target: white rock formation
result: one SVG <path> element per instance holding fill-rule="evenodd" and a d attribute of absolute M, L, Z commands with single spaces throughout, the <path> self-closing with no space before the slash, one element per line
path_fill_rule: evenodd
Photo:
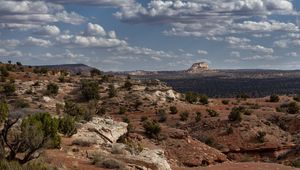
<path fill-rule="evenodd" d="M 204 62 L 201 62 L 193 64 L 191 68 L 186 71 L 189 73 L 200 73 L 204 71 L 209 70 L 209 68 L 208 63 Z"/>

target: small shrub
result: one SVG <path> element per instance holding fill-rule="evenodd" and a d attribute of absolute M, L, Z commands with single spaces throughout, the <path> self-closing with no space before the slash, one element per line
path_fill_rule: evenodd
<path fill-rule="evenodd" d="M 174 114 L 173 115 L 178 113 L 177 107 L 175 106 L 171 106 L 170 109 L 170 114 Z"/>
<path fill-rule="evenodd" d="M 298 168 L 300 168 L 300 158 L 297 159 L 292 162 L 292 166 Z"/>
<path fill-rule="evenodd" d="M 297 95 L 293 97 L 293 101 L 294 100 L 298 102 L 300 102 L 300 95 Z"/>
<path fill-rule="evenodd" d="M 10 96 L 14 95 L 14 94 L 16 90 L 15 85 L 12 83 L 8 83 L 3 86 L 3 91 L 6 96 Z"/>
<path fill-rule="evenodd" d="M 211 117 L 215 117 L 219 116 L 219 113 L 217 111 L 210 109 L 208 109 L 206 110 Z"/>
<path fill-rule="evenodd" d="M 66 101 L 65 103 L 64 110 L 65 113 L 73 117 L 78 121 L 83 119 L 89 121 L 86 119 L 89 119 L 91 115 L 90 114 L 87 110 L 77 104 L 70 101 Z"/>
<path fill-rule="evenodd" d="M 74 118 L 68 115 L 64 116 L 63 118 L 59 119 L 59 132 L 65 135 L 70 137 L 71 136 L 74 134 L 78 133 L 77 132 L 75 120 Z"/>
<path fill-rule="evenodd" d="M 230 113 L 228 117 L 229 120 L 235 122 L 240 122 L 242 119 L 242 114 L 244 110 L 244 108 L 240 107 L 234 107 Z"/>
<path fill-rule="evenodd" d="M 116 90 L 114 85 L 112 84 L 110 84 L 109 87 L 108 92 L 109 98 L 112 98 L 117 96 L 117 90 Z"/>
<path fill-rule="evenodd" d="M 101 109 L 97 109 L 96 114 L 99 115 L 105 115 L 106 113 L 106 109 L 103 107 L 99 108 Z"/>
<path fill-rule="evenodd" d="M 161 123 L 166 121 L 167 119 L 167 115 L 165 110 L 163 109 L 159 109 L 156 114 L 157 114 L 159 118 L 158 117 L 158 122 L 162 122 Z"/>
<path fill-rule="evenodd" d="M 198 94 L 193 92 L 187 92 L 185 95 L 185 100 L 190 103 L 192 104 L 198 102 Z"/>
<path fill-rule="evenodd" d="M 202 113 L 201 112 L 197 112 L 196 115 L 195 120 L 196 122 L 200 122 L 201 120 Z"/>
<path fill-rule="evenodd" d="M 128 132 L 132 132 L 133 130 L 133 126 L 130 120 L 127 115 L 123 117 L 123 122 L 124 122 L 128 124 L 127 129 Z"/>
<path fill-rule="evenodd" d="M 16 100 L 14 104 L 15 108 L 26 108 L 30 107 L 29 103 L 22 99 L 17 99 L 19 100 Z"/>
<path fill-rule="evenodd" d="M 226 129 L 226 134 L 228 135 L 233 133 L 233 128 L 231 126 Z"/>
<path fill-rule="evenodd" d="M 97 82 L 85 80 L 83 80 L 82 79 L 81 84 L 80 90 L 83 98 L 87 101 L 94 100 L 98 100 L 100 99 L 99 92 L 99 87 Z"/>
<path fill-rule="evenodd" d="M 300 109 L 298 104 L 296 102 L 292 102 L 287 104 L 283 104 L 275 110 L 279 111 L 277 112 L 282 112 L 291 114 L 295 114 L 299 113 L 299 109 Z"/>
<path fill-rule="evenodd" d="M 47 85 L 47 95 L 57 95 L 58 93 L 59 88 L 58 85 L 54 84 L 55 83 L 51 83 Z"/>
<path fill-rule="evenodd" d="M 222 102 L 224 105 L 228 105 L 230 101 L 228 100 L 222 100 Z"/>
<path fill-rule="evenodd" d="M 94 144 L 96 143 L 93 141 L 89 141 L 81 139 L 76 139 L 72 141 L 72 145 L 77 145 L 83 147 L 89 147 L 93 145 Z"/>
<path fill-rule="evenodd" d="M 189 116 L 189 112 L 185 111 L 186 112 L 182 112 L 180 115 L 180 120 L 183 121 L 187 121 Z"/>
<path fill-rule="evenodd" d="M 264 143 L 265 141 L 266 132 L 260 131 L 257 133 L 256 139 L 261 143 Z"/>
<path fill-rule="evenodd" d="M 208 98 L 206 95 L 199 95 L 199 102 L 204 105 L 208 104 L 209 103 Z"/>
<path fill-rule="evenodd" d="M 100 70 L 96 69 L 92 69 L 90 72 L 91 77 L 98 76 L 100 76 L 102 74 Z"/>
<path fill-rule="evenodd" d="M 149 119 L 148 118 L 147 116 L 146 116 L 141 116 L 141 122 L 143 122 Z"/>
<path fill-rule="evenodd" d="M 143 127 L 145 131 L 145 133 L 148 137 L 152 138 L 154 137 L 158 137 L 159 133 L 161 132 L 161 128 L 159 124 L 160 123 L 155 122 L 157 121 L 151 120 L 147 120 L 143 122 Z"/>
<path fill-rule="evenodd" d="M 120 115 L 124 115 L 127 111 L 128 110 L 124 107 L 120 107 L 118 113 Z"/>
<path fill-rule="evenodd" d="M 269 101 L 270 102 L 279 102 L 280 99 L 278 95 L 271 95 Z"/>

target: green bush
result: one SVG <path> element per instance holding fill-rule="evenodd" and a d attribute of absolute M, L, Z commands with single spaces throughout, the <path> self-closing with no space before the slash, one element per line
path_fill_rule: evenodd
<path fill-rule="evenodd" d="M 59 119 L 59 132 L 65 135 L 70 137 L 71 136 L 74 134 L 78 133 L 77 132 L 75 119 L 72 117 L 68 115 L 64 116 L 63 118 Z"/>
<path fill-rule="evenodd" d="M 222 102 L 224 105 L 228 105 L 230 101 L 228 100 L 222 100 Z"/>
<path fill-rule="evenodd" d="M 66 101 L 65 104 L 64 108 L 64 112 L 69 115 L 74 117 L 77 121 L 84 119 L 84 120 L 89 121 L 92 115 L 90 115 L 90 114 L 86 109 L 82 107 L 77 104 L 70 101 Z"/>
<path fill-rule="evenodd" d="M 126 107 L 120 107 L 118 113 L 120 115 L 124 115 L 127 111 Z"/>
<path fill-rule="evenodd" d="M 94 100 L 98 100 L 100 99 L 99 92 L 99 87 L 97 82 L 86 80 L 82 80 L 81 83 L 80 90 L 83 98 L 87 101 Z"/>
<path fill-rule="evenodd" d="M 187 121 L 189 116 L 189 112 L 185 111 L 186 112 L 182 112 L 180 115 L 180 120 L 183 121 Z"/>
<path fill-rule="evenodd" d="M 231 121 L 236 122 L 240 122 L 242 119 L 242 114 L 244 111 L 244 109 L 240 107 L 236 107 L 232 108 L 232 109 L 229 115 L 228 114 L 228 119 Z"/>
<path fill-rule="evenodd" d="M 185 100 L 190 103 L 193 104 L 197 102 L 198 102 L 198 94 L 193 92 L 187 92 L 185 95 Z"/>
<path fill-rule="evenodd" d="M 96 69 L 92 69 L 90 72 L 91 77 L 98 76 L 100 76 L 102 74 L 100 70 Z"/>
<path fill-rule="evenodd" d="M 201 120 L 202 113 L 201 112 L 197 112 L 196 115 L 195 120 L 196 122 L 200 122 Z"/>
<path fill-rule="evenodd" d="M 266 132 L 260 131 L 259 131 L 256 136 L 256 138 L 260 143 L 264 143 L 265 141 Z"/>
<path fill-rule="evenodd" d="M 1 76 L 6 77 L 10 76 L 9 75 L 9 73 L 7 69 L 5 68 L 7 67 L 0 67 L 0 70 Z"/>
<path fill-rule="evenodd" d="M 208 104 L 209 103 L 208 98 L 206 95 L 199 95 L 199 102 L 204 105 Z"/>
<path fill-rule="evenodd" d="M 215 117 L 219 116 L 219 113 L 217 111 L 210 109 L 208 109 L 206 110 L 211 117 Z"/>
<path fill-rule="evenodd" d="M 58 93 L 59 88 L 58 85 L 57 85 L 53 83 L 49 83 L 47 86 L 47 95 L 57 95 Z"/>
<path fill-rule="evenodd" d="M 283 104 L 275 110 L 279 111 L 277 112 L 282 112 L 291 114 L 295 114 L 299 113 L 299 109 L 300 109 L 298 104 L 295 102 L 290 102 L 292 103 Z"/>
<path fill-rule="evenodd" d="M 294 100 L 298 102 L 300 102 L 300 95 L 297 95 L 293 97 L 293 101 Z"/>
<path fill-rule="evenodd" d="M 0 125 L 6 120 L 9 113 L 9 107 L 6 101 L 6 100 L 1 99 L 0 104 Z"/>
<path fill-rule="evenodd" d="M 14 94 L 16 90 L 15 85 L 12 83 L 8 83 L 3 86 L 3 91 L 6 96 L 10 96 L 14 95 Z"/>
<path fill-rule="evenodd" d="M 278 95 L 271 95 L 269 101 L 270 102 L 279 102 L 280 99 Z"/>
<path fill-rule="evenodd" d="M 29 103 L 22 99 L 17 99 L 14 104 L 14 107 L 17 108 L 26 108 L 30 107 Z"/>
<path fill-rule="evenodd" d="M 132 84 L 130 80 L 126 80 L 125 85 L 124 83 L 124 88 L 128 90 L 131 90 L 133 84 Z"/>
<path fill-rule="evenodd" d="M 50 117 L 52 116 L 48 113 L 38 113 L 36 114 L 28 116 L 25 120 L 24 118 L 21 125 L 21 132 L 23 139 L 27 142 L 23 145 L 30 147 L 35 147 L 39 145 L 45 143 L 46 147 L 53 148 L 59 148 L 60 146 L 60 137 L 58 133 L 58 129 L 59 123 L 57 119 Z M 48 142 L 43 142 L 46 140 Z M 36 146 L 32 146 L 32 145 L 36 145 Z"/>
<path fill-rule="evenodd" d="M 161 109 L 157 110 L 156 114 L 158 117 L 158 122 L 160 122 L 161 123 L 166 121 L 167 119 L 167 115 L 165 110 L 164 109 Z"/>
<path fill-rule="evenodd" d="M 177 107 L 175 106 L 171 106 L 170 109 L 170 114 L 174 114 L 173 115 L 178 113 Z"/>
<path fill-rule="evenodd" d="M 143 122 L 143 127 L 145 131 L 145 133 L 148 137 L 152 138 L 154 137 L 158 137 L 159 133 L 161 132 L 161 128 L 159 124 L 160 123 L 155 122 L 157 121 L 151 120 L 147 120 Z"/>
<path fill-rule="evenodd" d="M 112 98 L 117 96 L 117 90 L 116 90 L 114 85 L 112 84 L 110 84 L 109 87 L 108 92 L 109 98 Z"/>

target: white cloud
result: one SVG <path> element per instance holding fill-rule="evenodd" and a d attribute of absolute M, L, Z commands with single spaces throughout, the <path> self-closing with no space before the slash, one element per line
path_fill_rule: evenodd
<path fill-rule="evenodd" d="M 57 26 L 53 25 L 46 25 L 44 26 L 43 26 L 36 31 L 35 33 L 39 35 L 48 36 L 56 36 L 60 34 L 60 30 Z"/>
<path fill-rule="evenodd" d="M 43 0 L 46 1 L 58 3 L 63 3 L 61 4 L 67 3 L 74 4 L 91 5 L 103 6 L 106 7 L 106 6 L 117 7 L 127 6 L 133 4 L 134 2 L 134 0 Z"/>
<path fill-rule="evenodd" d="M 106 34 L 106 32 L 102 26 L 97 24 L 88 23 L 86 30 L 86 34 L 89 35 L 93 36 L 96 35 L 105 36 Z"/>
<path fill-rule="evenodd" d="M 10 1 L 0 0 L 0 28 L 17 29 L 27 29 L 38 28 L 42 25 L 47 25 L 48 23 L 61 22 L 73 24 L 79 24 L 84 22 L 85 18 L 73 12 L 67 12 L 62 5 L 50 3 L 48 3 L 41 1 Z"/>
<path fill-rule="evenodd" d="M 28 37 L 24 45 L 31 45 L 35 46 L 48 47 L 52 46 L 52 43 L 48 40 L 41 39 L 32 37 L 30 37 L 32 36 Z"/>
<path fill-rule="evenodd" d="M 298 52 L 290 52 L 286 54 L 287 56 L 292 57 L 296 57 L 300 56 L 296 53 Z"/>
<path fill-rule="evenodd" d="M 20 45 L 20 41 L 16 39 L 10 39 L 6 40 L 0 40 L 0 46 L 1 46 L 4 47 L 2 46 L 9 47 L 18 47 L 16 46 Z"/>
<path fill-rule="evenodd" d="M 23 56 L 22 52 L 18 51 L 14 51 L 13 49 L 13 51 L 9 51 L 5 49 L 1 49 L 0 47 L 0 56 L 3 57 L 19 57 Z"/>
<path fill-rule="evenodd" d="M 255 60 L 274 60 L 280 58 L 278 56 L 266 55 L 256 55 L 254 56 L 242 58 L 242 60 L 248 61 Z"/>
<path fill-rule="evenodd" d="M 202 55 L 207 55 L 209 53 L 207 51 L 203 50 L 199 50 L 198 49 L 197 54 Z"/>
<path fill-rule="evenodd" d="M 245 21 L 242 23 L 240 23 L 234 24 L 233 28 L 238 30 L 247 31 L 252 31 L 265 32 L 280 31 L 295 32 L 299 31 L 299 27 L 297 26 L 293 23 L 284 23 L 272 20 L 270 21 L 263 21 L 259 22 L 251 21 Z"/>
<path fill-rule="evenodd" d="M 236 51 L 232 51 L 230 54 L 231 57 L 240 58 L 241 54 L 240 56 L 240 52 Z"/>

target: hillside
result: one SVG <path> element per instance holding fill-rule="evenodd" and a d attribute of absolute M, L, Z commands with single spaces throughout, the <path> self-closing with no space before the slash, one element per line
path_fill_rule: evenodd
<path fill-rule="evenodd" d="M 299 96 L 277 96 L 253 99 L 243 95 L 239 98 L 210 98 L 194 93 L 183 94 L 176 91 L 171 87 L 158 80 L 141 81 L 124 76 L 102 75 L 87 76 L 67 74 L 58 70 L 46 72 L 33 67 L 10 65 L 0 65 L 1 75 L 0 92 L 2 100 L 0 105 L 0 112 L 7 111 L 5 105 L 9 105 L 9 116 L 4 120 L 5 125 L 12 123 L 12 126 L 4 126 L 1 137 L 7 142 L 3 145 L 10 157 L 5 158 L 9 163 L 12 159 L 23 163 L 24 155 L 30 154 L 30 164 L 41 163 L 45 166 L 63 169 L 149 169 L 154 170 L 187 169 L 228 169 L 241 167 L 258 168 L 266 170 L 281 169 L 293 169 L 292 167 L 299 167 L 299 123 L 300 118 L 299 103 Z M 41 133 L 42 130 L 51 131 L 50 136 L 46 136 L 44 145 L 41 138 L 48 133 Z M 57 143 L 56 147 L 49 141 L 54 135 Z M 41 146 L 36 150 L 28 150 L 35 146 Z M 21 116 L 13 122 L 17 114 Z M 17 146 L 21 149 L 13 150 Z M 37 119 L 35 113 L 39 113 Z M 43 123 L 49 126 L 43 127 Z M 42 145 L 36 144 L 42 141 Z M 6 98 L 6 102 L 2 99 Z"/>

